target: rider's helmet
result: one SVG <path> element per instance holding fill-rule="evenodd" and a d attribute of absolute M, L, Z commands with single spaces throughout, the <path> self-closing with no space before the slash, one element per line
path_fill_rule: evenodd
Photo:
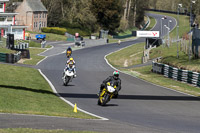
<path fill-rule="evenodd" d="M 71 56 L 70 61 L 73 61 L 73 58 Z"/>
<path fill-rule="evenodd" d="M 71 51 L 71 47 L 70 46 L 66 49 L 69 50 Z"/>
<path fill-rule="evenodd" d="M 113 74 L 114 79 L 118 79 L 119 75 L 119 72 L 118 71 L 114 71 Z"/>

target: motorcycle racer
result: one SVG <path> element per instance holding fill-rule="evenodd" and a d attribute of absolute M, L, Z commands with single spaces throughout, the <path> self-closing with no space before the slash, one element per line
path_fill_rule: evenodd
<path fill-rule="evenodd" d="M 107 88 L 107 83 L 110 82 L 114 85 L 116 85 L 117 88 L 116 89 L 115 95 L 117 98 L 118 94 L 118 93 L 121 89 L 121 79 L 119 77 L 119 72 L 118 71 L 114 71 L 112 76 L 110 76 L 106 79 L 104 80 L 100 86 L 100 93 L 99 91 L 98 96 L 106 86 Z"/>
<path fill-rule="evenodd" d="M 66 54 L 68 58 L 71 56 L 72 52 L 72 48 L 69 46 L 66 51 Z"/>
<path fill-rule="evenodd" d="M 72 57 L 67 61 L 66 66 L 64 70 L 65 71 L 69 69 L 72 69 L 74 73 L 74 77 L 75 79 L 76 75 L 75 63 L 74 59 Z"/>

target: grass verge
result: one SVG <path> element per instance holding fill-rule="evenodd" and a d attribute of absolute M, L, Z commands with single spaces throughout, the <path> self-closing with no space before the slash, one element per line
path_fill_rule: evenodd
<path fill-rule="evenodd" d="M 141 61 L 143 53 L 144 45 L 144 43 L 139 43 L 134 45 L 133 45 L 119 51 L 112 53 L 114 54 L 109 55 L 107 59 L 108 59 L 108 60 L 114 67 L 118 67 L 118 68 L 122 67 L 126 67 L 138 64 L 139 64 L 143 63 Z"/>
<path fill-rule="evenodd" d="M 37 55 L 45 51 L 47 49 L 33 48 L 29 48 L 30 54 L 31 59 L 22 59 L 22 63 L 25 64 L 31 65 L 35 65 L 41 60 L 45 58 L 44 56 L 41 56 Z"/>
<path fill-rule="evenodd" d="M 200 96 L 200 90 L 198 87 L 194 87 L 191 85 L 177 81 L 167 78 L 166 78 L 162 75 L 156 74 L 151 72 L 152 66 L 140 67 L 142 68 L 123 69 L 120 67 L 124 66 L 125 62 L 131 62 L 126 64 L 128 64 L 128 66 L 137 64 L 137 62 L 140 62 L 142 57 L 141 55 L 136 53 L 143 52 L 141 51 L 144 45 L 144 43 L 140 43 L 142 44 L 137 44 L 121 50 L 110 55 L 106 57 L 110 64 L 119 69 L 134 76 L 138 77 L 147 81 L 163 86 L 177 90 L 183 92 L 198 96 Z M 176 43 L 174 44 L 168 48 L 169 47 L 163 47 L 161 46 L 157 48 L 152 50 L 150 55 L 152 59 L 153 58 L 154 58 L 162 56 L 164 57 L 162 61 L 163 62 L 167 64 L 170 64 L 176 67 L 183 68 L 191 70 L 199 71 L 200 70 L 199 65 L 200 61 L 198 60 L 194 60 L 194 59 L 189 62 L 188 61 L 188 56 L 182 52 L 179 53 L 180 57 L 178 60 L 176 57 L 177 50 L 176 47 Z M 188 31 L 189 27 L 188 18 L 187 16 L 180 16 L 180 36 L 181 36 Z M 162 13 L 162 15 L 171 16 L 176 18 L 176 15 Z M 173 30 L 170 35 L 172 36 L 176 34 L 176 30 Z M 129 57 L 132 55 L 136 55 L 131 58 Z M 136 60 L 133 62 L 134 58 L 139 60 Z"/>
<path fill-rule="evenodd" d="M 126 72 L 127 72 L 134 76 L 138 77 L 149 82 L 162 86 L 176 90 L 182 92 L 197 96 L 200 96 L 200 89 L 197 87 L 195 87 L 189 84 L 183 83 L 179 81 L 176 81 L 172 79 L 167 78 L 162 75 L 154 73 L 151 72 L 152 66 L 144 66 L 146 67 L 134 68 L 127 70 L 123 71 Z"/>
<path fill-rule="evenodd" d="M 97 133 L 99 132 L 87 131 L 68 131 L 59 129 L 57 130 L 51 130 L 37 129 L 20 128 L 9 128 L 7 129 L 0 129 L 0 132 L 3 133 Z"/>
<path fill-rule="evenodd" d="M 149 16 L 150 22 L 149 26 L 144 30 L 151 30 L 153 28 L 156 23 L 156 19 L 152 17 Z"/>
<path fill-rule="evenodd" d="M 31 68 L 27 68 L 0 64 L 0 73 L 1 71 L 0 80 L 0 112 L 7 113 L 12 113 L 33 114 L 44 115 L 55 116 L 59 116 L 77 118 L 84 118 L 91 119 L 95 117 L 93 117 L 83 113 L 82 112 L 74 113 L 72 107 L 61 100 L 53 93 L 50 87 L 46 81 L 40 74 L 37 70 Z"/>
<path fill-rule="evenodd" d="M 29 33 L 34 35 L 39 34 L 46 34 L 46 40 L 51 41 L 66 41 L 67 39 L 68 38 L 64 35 L 61 35 L 50 33 L 36 32 L 26 31 Z"/>

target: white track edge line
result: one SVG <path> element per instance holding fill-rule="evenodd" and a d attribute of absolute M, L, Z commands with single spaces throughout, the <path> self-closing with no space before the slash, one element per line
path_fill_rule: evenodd
<path fill-rule="evenodd" d="M 57 92 L 55 88 L 48 78 L 44 75 L 40 69 L 38 69 L 38 70 L 42 76 L 43 76 L 50 86 L 55 94 L 61 99 L 68 104 L 74 108 L 75 105 L 73 104 L 69 101 L 60 96 Z M 77 107 L 77 111 L 78 110 L 82 112 L 95 117 L 100 118 L 101 121 L 102 120 L 109 120 L 109 119 L 96 115 L 88 112 Z M 95 120 L 99 120 L 99 119 L 93 119 Z"/>

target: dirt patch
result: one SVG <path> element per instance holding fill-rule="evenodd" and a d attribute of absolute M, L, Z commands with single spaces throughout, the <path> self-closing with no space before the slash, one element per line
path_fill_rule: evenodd
<path fill-rule="evenodd" d="M 21 64 L 22 64 L 26 61 L 28 60 L 32 60 L 32 58 L 28 59 L 21 59 L 17 62 Z"/>
<path fill-rule="evenodd" d="M 124 66 L 123 64 L 124 67 L 128 67 L 128 61 L 127 58 L 124 62 Z"/>

